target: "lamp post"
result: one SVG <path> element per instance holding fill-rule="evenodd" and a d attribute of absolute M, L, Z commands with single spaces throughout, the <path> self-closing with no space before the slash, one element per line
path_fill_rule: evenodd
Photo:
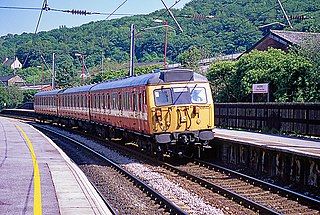
<path fill-rule="evenodd" d="M 164 70 L 166 67 L 166 60 L 167 50 L 168 34 L 169 27 L 168 26 L 168 22 L 163 20 L 157 19 L 155 20 L 154 21 L 154 22 L 159 23 L 164 23 L 166 28 L 165 38 L 164 47 Z"/>
<path fill-rule="evenodd" d="M 81 57 L 82 65 L 82 76 L 81 74 L 82 78 L 82 85 L 84 85 L 84 56 L 86 55 L 77 53 L 76 52 L 75 56 L 80 56 Z"/>
<path fill-rule="evenodd" d="M 41 89 L 43 88 L 44 82 L 44 65 L 40 66 L 36 66 L 39 68 L 42 68 L 42 76 Z"/>
<path fill-rule="evenodd" d="M 174 29 L 174 28 L 168 25 L 168 22 L 160 19 L 156 19 L 155 21 L 154 19 L 154 22 L 159 23 L 164 23 L 164 25 L 155 27 L 147 28 L 143 29 L 146 30 L 154 28 L 165 27 L 166 27 L 165 37 L 164 48 L 164 68 L 166 68 L 166 61 L 167 49 L 168 39 L 168 35 L 169 27 Z"/>

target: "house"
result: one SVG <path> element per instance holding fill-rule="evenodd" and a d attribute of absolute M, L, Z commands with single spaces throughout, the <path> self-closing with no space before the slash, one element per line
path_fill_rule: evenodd
<path fill-rule="evenodd" d="M 10 86 L 15 85 L 20 86 L 24 85 L 24 80 L 20 77 L 17 75 L 9 75 L 7 76 L 0 76 L 0 87 L 1 85 Z"/>
<path fill-rule="evenodd" d="M 248 53 L 253 50 L 257 50 L 262 51 L 266 50 L 270 47 L 283 50 L 283 51 L 288 52 L 288 47 L 294 45 L 301 46 L 305 44 L 315 43 L 316 41 L 319 45 L 320 43 L 320 33 L 300 32 L 291 31 L 275 30 L 270 30 L 270 32 L 244 53 Z"/>
<path fill-rule="evenodd" d="M 14 58 L 16 59 L 12 59 L 6 58 L 4 62 L 2 63 L 6 65 L 7 65 L 11 67 L 11 69 L 20 69 L 22 68 L 22 64 L 21 63 L 17 57 Z"/>

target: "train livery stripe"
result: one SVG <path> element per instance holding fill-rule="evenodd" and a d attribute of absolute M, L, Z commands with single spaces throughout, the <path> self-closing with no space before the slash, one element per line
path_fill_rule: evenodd
<path fill-rule="evenodd" d="M 26 134 L 21 127 L 14 123 L 15 125 L 20 131 L 23 135 L 25 139 L 27 142 L 29 149 L 30 150 L 33 162 L 34 182 L 34 215 L 42 215 L 42 204 L 41 193 L 40 176 L 37 159 L 34 151 L 33 146 L 30 140 Z"/>

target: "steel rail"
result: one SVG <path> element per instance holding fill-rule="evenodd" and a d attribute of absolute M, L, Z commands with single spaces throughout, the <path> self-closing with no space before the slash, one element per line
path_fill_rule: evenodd
<path fill-rule="evenodd" d="M 94 154 L 98 157 L 99 157 L 105 161 L 116 170 L 134 182 L 134 185 L 145 193 L 158 204 L 167 211 L 171 214 L 178 215 L 187 215 L 187 213 L 178 207 L 170 201 L 165 197 L 156 191 L 148 185 L 138 178 L 111 160 L 87 146 L 78 141 L 71 138 L 63 135 L 51 130 L 38 125 L 32 125 L 40 129 L 46 130 L 46 131 L 54 134 L 55 135 L 59 136 L 68 140 L 79 146 L 80 146 Z"/>
<path fill-rule="evenodd" d="M 314 207 L 315 207 L 320 210 L 320 200 L 315 199 L 311 197 L 307 196 L 279 186 L 263 181 L 247 175 L 231 170 L 221 166 L 204 161 L 198 159 L 194 159 L 194 162 L 199 165 L 203 166 L 209 169 L 217 169 L 218 171 L 222 171 L 240 179 L 244 180 L 249 183 L 258 185 L 261 187 L 266 188 L 273 192 L 280 193 L 284 196 L 288 198 L 293 199 L 299 202 L 301 202 L 309 206 Z"/>
<path fill-rule="evenodd" d="M 263 205 L 253 201 L 234 192 L 220 186 L 198 177 L 185 171 L 179 169 L 167 163 L 162 163 L 161 166 L 177 174 L 186 178 L 187 179 L 199 184 L 199 185 L 223 195 L 236 202 L 250 209 L 259 213 L 265 214 L 269 214 L 280 215 L 278 212 L 266 207 Z"/>

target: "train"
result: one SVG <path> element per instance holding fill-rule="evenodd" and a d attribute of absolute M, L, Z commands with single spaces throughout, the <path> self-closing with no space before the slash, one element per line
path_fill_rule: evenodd
<path fill-rule="evenodd" d="M 197 150 L 209 147 L 209 142 L 214 139 L 214 103 L 209 83 L 206 77 L 189 69 L 171 69 L 163 70 L 159 69 L 147 74 L 111 80 L 103 82 L 59 90 L 41 91 L 34 95 L 34 108 L 39 120 L 49 121 L 70 127 L 77 127 L 105 138 L 123 138 L 133 142 L 142 150 L 162 158 L 166 154 L 193 156 Z"/>

